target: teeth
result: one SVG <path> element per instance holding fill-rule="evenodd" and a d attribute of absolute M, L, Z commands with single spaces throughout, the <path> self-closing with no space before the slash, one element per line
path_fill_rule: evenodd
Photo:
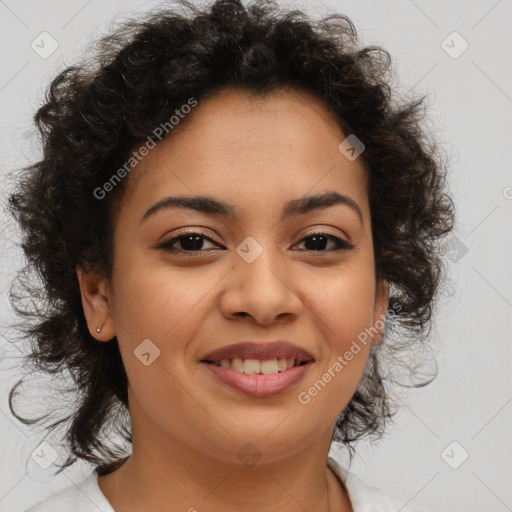
<path fill-rule="evenodd" d="M 269 360 L 261 361 L 261 373 L 265 375 L 275 374 L 278 373 L 278 364 L 277 359 L 271 359 L 273 360 Z"/>
<path fill-rule="evenodd" d="M 243 360 L 240 358 L 234 358 L 231 363 L 231 367 L 235 370 L 241 372 L 243 372 Z"/>
<path fill-rule="evenodd" d="M 285 358 L 282 357 L 277 359 L 278 369 L 279 371 L 283 371 L 287 369 L 289 367 L 286 358 Z"/>
<path fill-rule="evenodd" d="M 218 366 L 225 367 L 229 367 L 237 371 L 249 374 L 258 374 L 269 375 L 278 373 L 294 366 L 295 360 L 294 358 L 288 358 L 280 357 L 266 360 L 246 359 L 239 358 L 229 359 L 225 359 L 212 363 Z"/>
<path fill-rule="evenodd" d="M 259 360 L 251 359 L 245 359 L 243 363 L 243 372 L 247 374 L 259 374 L 261 369 L 261 365 Z"/>

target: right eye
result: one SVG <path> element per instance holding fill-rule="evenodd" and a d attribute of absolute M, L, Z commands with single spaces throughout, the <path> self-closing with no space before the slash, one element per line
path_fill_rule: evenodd
<path fill-rule="evenodd" d="M 164 242 L 157 247 L 173 253 L 182 252 L 180 253 L 200 252 L 204 250 L 202 247 L 205 240 L 217 245 L 212 239 L 200 232 L 190 231 L 176 236 L 169 240 Z M 180 249 L 175 247 L 176 243 L 180 245 Z"/>

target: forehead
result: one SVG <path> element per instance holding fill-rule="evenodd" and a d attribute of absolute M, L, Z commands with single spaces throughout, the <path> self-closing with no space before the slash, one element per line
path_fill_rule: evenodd
<path fill-rule="evenodd" d="M 198 103 L 184 124 L 157 145 L 130 173 L 126 201 L 132 201 L 137 197 L 145 204 L 157 201 L 166 194 L 207 194 L 220 196 L 228 202 L 252 200 L 261 207 L 265 202 L 279 199 L 283 194 L 298 197 L 311 191 L 317 185 L 321 188 L 334 188 L 360 197 L 366 189 L 366 172 L 361 158 L 351 162 L 339 151 L 338 146 L 346 137 L 334 115 L 321 100 L 303 91 L 281 90 L 262 96 L 235 89 L 225 89 Z"/>

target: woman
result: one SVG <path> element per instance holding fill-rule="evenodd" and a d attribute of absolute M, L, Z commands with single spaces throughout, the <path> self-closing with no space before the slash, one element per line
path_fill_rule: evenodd
<path fill-rule="evenodd" d="M 31 341 L 34 367 L 47 372 L 69 372 L 75 381 L 75 411 L 66 417 L 69 458 L 58 465 L 60 472 L 78 458 L 97 466 L 83 481 L 29 508 L 31 512 L 75 510 L 84 511 L 232 511 L 406 511 L 405 502 L 364 483 L 327 454 L 335 440 L 353 457 L 355 441 L 367 435 L 379 437 L 394 412 L 382 369 L 383 350 L 416 350 L 427 338 L 432 309 L 442 279 L 441 238 L 453 228 L 453 204 L 447 191 L 439 155 L 420 128 L 420 100 L 393 102 L 388 74 L 389 54 L 381 48 L 360 48 L 352 22 L 342 14 L 314 22 L 298 11 L 286 13 L 269 1 L 244 6 L 237 0 L 221 0 L 202 10 L 182 1 L 182 10 L 167 8 L 125 25 L 100 41 L 94 59 L 66 69 L 52 82 L 46 102 L 35 115 L 44 146 L 44 159 L 29 167 L 9 203 L 23 231 L 28 268 L 42 276 L 47 309 L 26 320 L 24 335 Z M 128 453 L 104 432 L 120 433 L 131 447 Z M 26 286 L 27 295 L 17 297 L 18 312 L 36 291 Z"/>

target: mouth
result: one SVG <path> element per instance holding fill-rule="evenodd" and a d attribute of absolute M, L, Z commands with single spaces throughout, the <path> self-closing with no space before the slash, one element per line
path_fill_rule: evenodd
<path fill-rule="evenodd" d="M 297 346 L 284 341 L 275 341 L 266 343 L 248 342 L 243 342 L 223 347 L 212 352 L 206 355 L 200 362 L 213 365 L 218 367 L 229 368 L 239 372 L 254 375 L 260 374 L 265 375 L 271 375 L 286 371 L 291 368 L 304 365 L 314 361 L 313 356 L 307 351 Z"/>
<path fill-rule="evenodd" d="M 219 367 L 229 368 L 235 371 L 251 375 L 271 375 L 283 372 L 291 368 L 306 365 L 315 361 L 311 360 L 300 360 L 300 358 L 293 357 L 289 358 L 280 357 L 278 358 L 266 359 L 262 360 L 247 358 L 248 359 L 239 358 L 216 360 L 217 361 L 205 360 L 201 361 L 201 362 Z"/>
<path fill-rule="evenodd" d="M 257 343 L 253 342 L 246 342 L 217 349 L 201 359 L 200 363 L 217 379 L 231 388 L 243 393 L 257 397 L 268 397 L 284 392 L 301 380 L 307 370 L 315 361 L 309 352 L 286 342 Z"/>

